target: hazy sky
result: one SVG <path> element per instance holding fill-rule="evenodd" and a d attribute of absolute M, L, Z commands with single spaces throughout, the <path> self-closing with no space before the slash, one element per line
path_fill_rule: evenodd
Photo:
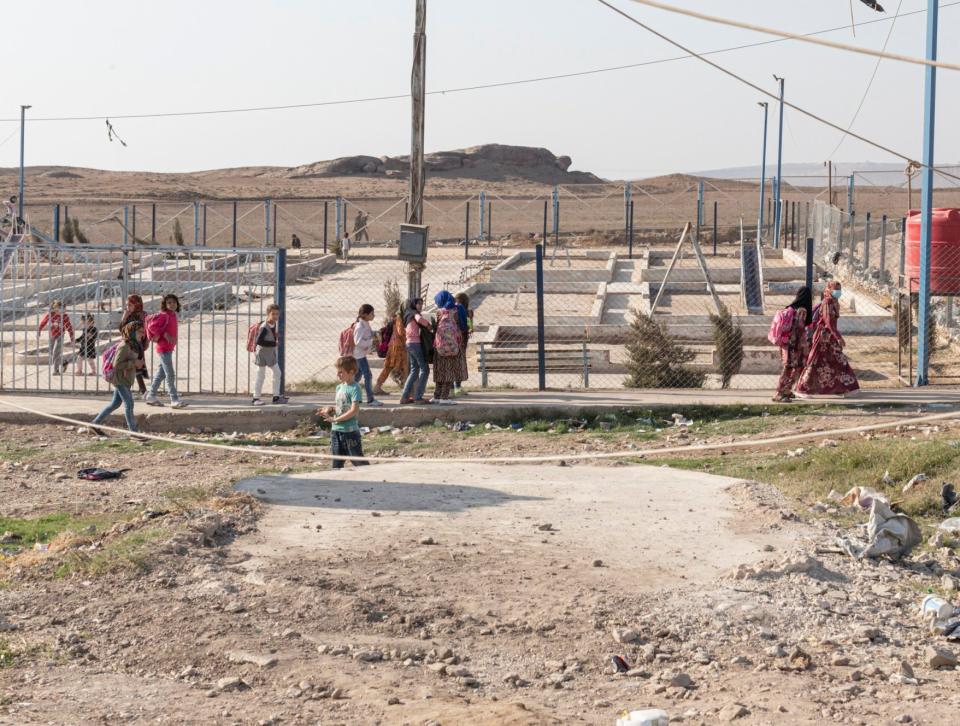
<path fill-rule="evenodd" d="M 183 171 L 247 165 L 293 165 L 350 154 L 397 155 L 409 152 L 409 101 L 404 99 L 329 107 L 183 118 L 113 120 L 127 147 L 108 140 L 103 116 L 288 104 L 406 93 L 409 89 L 414 0 L 138 0 L 32 0 L 4 5 L 4 90 L 0 118 L 16 118 L 20 103 L 33 104 L 28 116 L 99 116 L 97 121 L 27 122 L 27 162 L 130 170 Z M 759 163 L 762 114 L 756 93 L 692 58 L 680 61 L 577 78 L 427 97 L 426 143 L 428 152 L 490 142 L 542 146 L 573 158 L 573 166 L 613 179 Z M 671 57 L 679 52 L 592 0 L 428 0 L 428 89 L 439 89 L 548 75 Z M 712 58 L 775 92 L 773 72 L 786 77 L 788 99 L 846 126 L 860 99 L 876 59 L 794 42 L 716 55 Z M 855 129 L 913 157 L 921 153 L 923 68 L 885 60 Z M 675 4 L 801 33 L 849 24 L 849 0 L 677 0 Z M 767 38 L 761 35 L 677 16 L 623 0 L 615 4 L 696 50 L 712 50 Z M 839 134 L 788 110 L 784 141 L 784 161 L 820 162 L 833 150 Z M 937 160 L 942 164 L 960 159 L 960 141 L 955 131 L 960 73 L 939 71 Z M 923 56 L 925 14 L 898 19 L 888 50 Z M 960 49 L 950 41 L 960 28 L 960 8 L 941 1 L 941 60 L 960 62 Z M 890 23 L 880 23 L 824 37 L 880 48 Z M 0 124 L 0 166 L 15 166 L 18 159 L 17 123 L 3 120 Z M 882 153 L 848 139 L 834 159 L 895 161 Z M 927 0 L 902 0 L 902 12 L 926 8 Z M 880 17 L 856 1 L 857 21 Z M 891 15 L 900 0 L 883 0 Z"/>

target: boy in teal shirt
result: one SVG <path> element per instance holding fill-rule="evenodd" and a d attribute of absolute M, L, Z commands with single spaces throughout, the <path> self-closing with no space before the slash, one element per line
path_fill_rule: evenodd
<path fill-rule="evenodd" d="M 337 377 L 340 382 L 336 388 L 335 407 L 328 407 L 320 412 L 324 420 L 331 424 L 331 453 L 335 456 L 363 457 L 358 418 L 362 394 L 359 384 L 355 382 L 358 366 L 356 359 L 351 356 L 342 356 L 336 361 Z M 331 468 L 338 469 L 344 467 L 345 461 L 341 459 L 333 459 Z M 367 465 L 366 461 L 356 460 L 352 462 L 354 466 Z"/>

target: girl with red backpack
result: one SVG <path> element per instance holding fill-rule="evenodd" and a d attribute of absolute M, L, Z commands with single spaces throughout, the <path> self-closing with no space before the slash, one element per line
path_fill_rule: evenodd
<path fill-rule="evenodd" d="M 170 395 L 172 408 L 184 408 L 188 405 L 180 399 L 176 384 L 176 373 L 173 360 L 173 353 L 177 343 L 179 300 L 175 294 L 167 294 L 163 298 L 160 312 L 148 317 L 146 321 L 147 338 L 155 343 L 155 350 L 159 358 L 159 363 L 145 399 L 148 405 L 163 406 L 157 397 L 157 393 L 162 382 L 166 380 L 167 389 Z"/>
<path fill-rule="evenodd" d="M 457 303 L 449 291 L 442 290 L 433 298 L 438 310 L 434 336 L 434 375 L 435 389 L 432 403 L 443 405 L 455 405 L 450 395 L 453 384 L 457 382 L 462 375 L 459 364 L 461 352 L 463 348 L 463 336 L 460 329 Z"/>
<path fill-rule="evenodd" d="M 138 358 L 135 345 L 141 344 L 145 329 L 135 321 L 127 324 L 122 330 L 123 341 L 116 350 L 111 362 L 113 370 L 110 375 L 110 382 L 114 387 L 113 399 L 92 421 L 92 432 L 98 435 L 104 434 L 96 426 L 122 405 L 128 430 L 135 432 L 137 428 L 134 416 L 134 402 L 131 387 L 134 381 Z"/>
<path fill-rule="evenodd" d="M 812 294 L 809 287 L 804 286 L 798 289 L 795 299 L 775 317 L 770 335 L 781 348 L 782 368 L 778 383 L 776 394 L 773 400 L 777 402 L 790 402 L 794 399 L 793 387 L 803 370 L 807 355 L 807 345 L 806 326 L 811 317 Z"/>

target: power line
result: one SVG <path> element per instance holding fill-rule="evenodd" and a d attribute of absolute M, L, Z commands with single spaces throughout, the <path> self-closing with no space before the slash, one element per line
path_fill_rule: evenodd
<path fill-rule="evenodd" d="M 723 66 L 706 58 L 648 25 L 605 0 L 596 1 L 641 28 L 736 80 L 765 96 L 770 98 L 804 115 L 886 153 L 921 167 L 926 166 L 909 157 L 886 146 L 840 126 L 804 108 L 785 100 Z M 942 176 L 960 180 L 960 176 L 954 175 L 940 170 L 935 167 L 928 167 Z"/>
<path fill-rule="evenodd" d="M 872 74 L 861 98 L 858 106 L 847 127 L 848 131 L 852 129 L 863 107 L 878 73 L 882 58 L 877 58 Z M 891 39 L 897 20 L 900 16 L 903 0 L 899 0 L 898 6 L 883 44 L 881 50 L 885 51 Z M 842 146 L 847 137 L 844 133 L 840 138 L 832 152 L 826 157 L 831 160 Z"/>
<path fill-rule="evenodd" d="M 133 114 L 104 114 L 89 116 L 33 117 L 28 122 L 64 122 L 101 120 L 105 118 L 124 119 L 170 118 L 302 109 L 408 99 L 409 93 L 292 104 L 221 109 Z M 427 91 L 427 95 L 441 95 L 523 85 L 586 76 L 650 66 L 691 59 L 690 53 L 684 55 L 614 66 L 522 79 Z M 701 56 L 714 55 L 782 43 L 794 39 L 780 37 L 702 52 Z M 845 25 L 811 32 L 798 37 L 809 37 L 847 30 L 849 26 Z M 857 26 L 862 26 L 891 21 L 890 17 L 860 22 Z M 899 17 L 907 17 L 926 13 L 925 8 L 905 13 Z M 960 0 L 941 5 L 941 10 L 960 5 Z M 19 122 L 19 118 L 2 118 L 0 122 Z"/>
<path fill-rule="evenodd" d="M 860 54 L 889 59 L 917 65 L 930 66 L 949 70 L 960 71 L 960 65 L 899 54 L 890 53 L 824 39 L 789 32 L 722 17 L 714 16 L 652 0 L 630 0 L 635 3 L 710 22 L 772 35 L 787 39 L 795 40 Z"/>

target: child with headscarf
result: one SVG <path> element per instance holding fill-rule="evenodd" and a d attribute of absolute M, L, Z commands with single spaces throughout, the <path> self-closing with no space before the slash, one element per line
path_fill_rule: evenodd
<path fill-rule="evenodd" d="M 451 398 L 451 388 L 461 374 L 458 363 L 463 346 L 463 338 L 459 326 L 457 303 L 449 291 L 442 290 L 435 295 L 434 301 L 438 311 L 434 334 L 434 374 L 435 390 L 432 402 L 443 405 L 451 405 L 455 403 Z"/>
<path fill-rule="evenodd" d="M 812 315 L 811 311 L 812 299 L 810 288 L 805 286 L 798 289 L 795 299 L 787 307 L 793 309 L 792 322 L 786 343 L 781 345 L 782 369 L 774 399 L 775 402 L 790 402 L 794 398 L 793 387 L 803 370 L 805 363 L 808 349 L 806 331 L 806 326 Z"/>
<path fill-rule="evenodd" d="M 858 380 L 843 350 L 845 341 L 838 328 L 839 310 L 839 301 L 842 293 L 841 282 L 832 279 L 826 286 L 822 301 L 813 316 L 811 344 L 805 367 L 796 387 L 797 394 L 802 396 L 815 395 L 844 395 L 860 389 Z"/>
<path fill-rule="evenodd" d="M 121 331 L 131 322 L 136 322 L 143 326 L 146 317 L 142 298 L 139 294 L 130 294 L 127 299 L 124 313 L 119 327 Z M 136 380 L 141 397 L 146 394 L 146 386 L 145 381 L 149 376 L 144 357 L 144 347 L 136 336 L 130 342 L 131 347 L 138 355 L 136 374 Z"/>

